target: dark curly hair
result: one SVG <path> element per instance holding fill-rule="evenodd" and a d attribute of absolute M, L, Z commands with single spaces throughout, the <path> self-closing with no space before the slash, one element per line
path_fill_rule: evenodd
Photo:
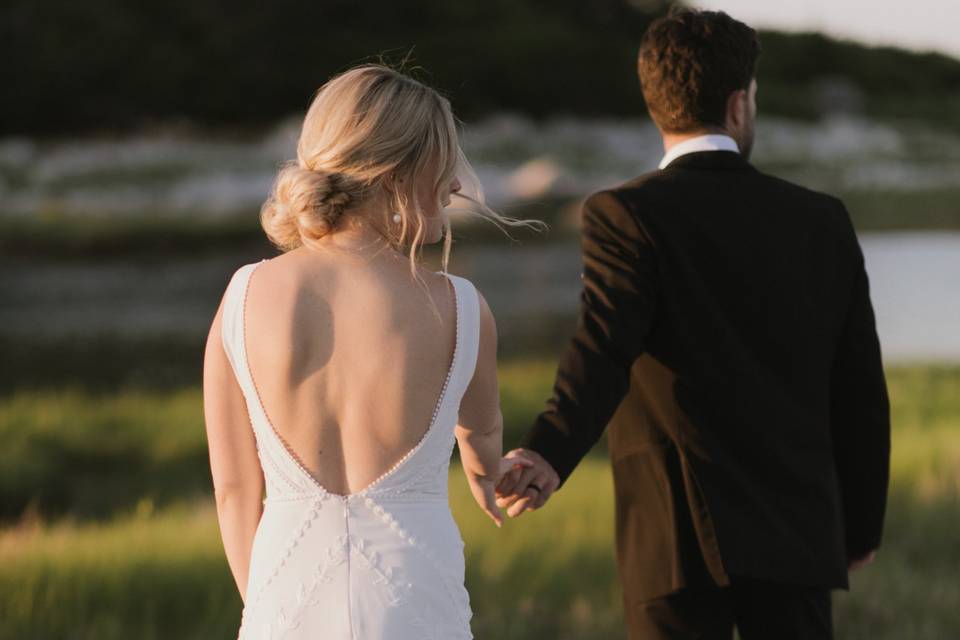
<path fill-rule="evenodd" d="M 684 9 L 658 19 L 651 24 L 643 35 L 638 56 L 638 70 L 643 94 L 649 113 L 659 128 L 668 133 L 684 133 L 710 126 L 722 126 L 725 120 L 727 99 L 733 91 L 747 88 L 755 76 L 760 47 L 756 30 L 722 12 Z"/>

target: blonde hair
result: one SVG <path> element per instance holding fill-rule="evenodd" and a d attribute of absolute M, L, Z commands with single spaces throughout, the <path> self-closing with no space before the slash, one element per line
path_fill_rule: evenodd
<path fill-rule="evenodd" d="M 387 239 L 397 248 L 408 244 L 412 272 L 416 273 L 416 260 L 423 243 L 426 224 L 416 190 L 424 176 L 432 177 L 432 192 L 438 212 L 455 176 L 461 178 L 475 195 L 460 192 L 451 195 L 469 202 L 466 211 L 479 213 L 498 225 L 544 227 L 541 221 L 518 220 L 498 214 L 485 205 L 479 181 L 459 146 L 456 123 L 448 100 L 435 90 L 398 71 L 379 64 L 366 64 L 349 70 L 329 80 L 319 90 L 306 114 L 297 148 L 297 160 L 288 162 L 279 172 L 271 193 L 261 209 L 260 222 L 271 242 L 284 251 L 315 243 L 342 226 L 345 211 L 385 192 L 390 214 L 400 213 L 400 222 Z M 452 239 L 448 219 L 444 216 L 442 267 L 446 272 Z"/>

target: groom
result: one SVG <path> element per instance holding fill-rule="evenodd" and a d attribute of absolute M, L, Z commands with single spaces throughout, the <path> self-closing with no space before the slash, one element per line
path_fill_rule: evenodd
<path fill-rule="evenodd" d="M 498 488 L 499 503 L 512 517 L 545 504 L 607 428 L 615 491 L 617 556 L 630 639 L 731 638 L 735 626 L 743 639 L 832 638 L 830 589 L 848 589 L 848 571 L 870 562 L 880 542 L 888 482 L 889 407 L 863 255 L 842 201 L 762 173 L 748 162 L 754 131 L 758 39 L 754 30 L 721 12 L 685 10 L 655 21 L 644 35 L 639 54 L 640 81 L 649 113 L 663 136 L 666 153 L 657 170 L 587 198 L 582 213 L 583 286 L 578 327 L 561 359 L 552 398 L 520 445 L 536 466 L 506 475 Z"/>

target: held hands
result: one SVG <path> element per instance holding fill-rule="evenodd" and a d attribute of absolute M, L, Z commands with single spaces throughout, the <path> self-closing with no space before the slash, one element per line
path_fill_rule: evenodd
<path fill-rule="evenodd" d="M 509 472 L 505 474 L 496 487 L 497 498 L 496 503 L 499 507 L 507 507 L 507 513 L 511 518 L 519 516 L 526 510 L 534 510 L 543 506 L 560 484 L 560 478 L 551 465 L 538 453 L 528 449 L 518 448 L 507 453 L 503 460 L 515 460 L 519 459 L 530 461 L 530 465 L 515 465 Z"/>
<path fill-rule="evenodd" d="M 490 516 L 498 527 L 502 527 L 503 518 L 495 497 L 495 488 L 502 478 L 507 478 L 507 474 L 515 472 L 519 475 L 521 469 L 532 467 L 534 462 L 521 456 L 508 454 L 500 459 L 500 466 L 496 477 L 478 475 L 465 471 L 471 491 L 475 500 L 482 510 Z"/>

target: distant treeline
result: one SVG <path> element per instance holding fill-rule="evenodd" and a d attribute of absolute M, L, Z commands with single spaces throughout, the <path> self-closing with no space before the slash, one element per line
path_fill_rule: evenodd
<path fill-rule="evenodd" d="M 495 110 L 516 110 L 532 115 L 626 116 L 644 112 L 635 72 L 636 51 L 643 28 L 669 4 L 661 0 L 336 0 L 254 2 L 247 0 L 86 0 L 5 0 L 0 9 L 0 82 L 0 134 L 46 135 L 137 127 L 153 122 L 183 121 L 208 126 L 259 125 L 305 109 L 314 91 L 331 75 L 356 63 L 384 58 L 394 63 L 406 58 L 410 72 L 449 94 L 461 118 L 472 119 Z M 810 118 L 832 108 L 859 109 L 875 115 L 940 119 L 954 126 L 960 119 L 960 61 L 945 56 L 866 47 L 817 35 L 763 32 L 759 98 L 764 112 Z"/>

